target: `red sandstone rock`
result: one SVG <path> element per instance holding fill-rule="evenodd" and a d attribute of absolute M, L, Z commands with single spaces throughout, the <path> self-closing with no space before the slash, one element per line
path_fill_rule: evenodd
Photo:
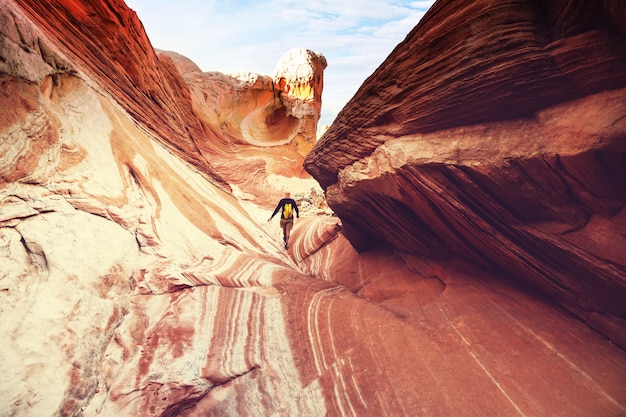
<path fill-rule="evenodd" d="M 0 414 L 16 416 L 237 416 L 260 415 L 313 416 L 466 416 L 511 415 L 616 416 L 626 412 L 626 354 L 531 289 L 465 259 L 431 260 L 390 250 L 359 253 L 345 239 L 344 232 L 355 234 L 354 227 L 335 217 L 297 218 L 289 253 L 280 247 L 276 228 L 267 233 L 213 173 L 197 172 L 207 152 L 218 151 L 226 137 L 190 133 L 171 137 L 193 117 L 200 118 L 194 126 L 210 126 L 197 109 L 203 86 L 188 81 L 194 66 L 169 53 L 157 55 L 148 49 L 129 63 L 139 77 L 146 68 L 145 84 L 136 91 L 114 59 L 125 60 L 115 51 L 137 43 L 151 49 L 134 15 L 119 2 L 66 1 L 47 4 L 0 2 L 0 170 L 0 336 Z M 621 217 L 595 216 L 592 225 L 567 235 L 569 246 L 593 239 L 599 254 L 619 261 L 624 254 L 608 244 L 617 237 Z M 412 145 L 377 150 L 379 159 L 368 168 L 381 170 L 397 161 Z M 164 64 L 174 81 L 168 86 L 152 85 Z M 266 93 L 263 86 L 249 86 L 235 94 L 261 97 Z M 591 169 L 575 172 L 579 183 L 591 182 L 598 172 Z M 200 78 L 232 87 L 232 78 L 194 74 Z M 243 149 L 264 149 L 236 135 L 230 139 Z M 368 173 L 365 165 L 344 171 L 347 179 Z M 612 201 L 587 198 L 601 208 L 613 211 Z M 433 154 L 448 158 L 446 149 L 424 146 Z M 216 89 L 215 112 L 222 111 L 218 98 L 228 96 Z M 552 222 L 543 228 L 556 234 L 561 224 Z M 538 230 L 524 230 L 529 224 L 515 223 L 529 237 Z M 435 182 L 418 172 L 425 188 Z M 278 144 L 265 160 L 284 152 Z M 560 212 L 558 204 L 535 212 Z M 260 167 L 247 175 L 275 172 Z M 155 103 L 141 95 L 154 90 Z M 234 119 L 248 115 L 236 106 Z M 414 225 L 406 224 L 413 232 L 428 233 Z M 561 159 L 566 170 L 576 160 Z M 371 200 L 384 207 L 390 199 Z M 370 221 L 371 228 L 381 227 L 382 221 Z M 161 89 L 173 88 L 171 100 Z"/>
<path fill-rule="evenodd" d="M 230 184 L 236 184 L 246 193 L 258 194 L 263 202 L 272 201 L 283 192 L 259 181 L 271 174 L 311 178 L 300 165 L 315 141 L 323 83 L 324 57 L 311 51 L 295 50 L 282 57 L 274 79 L 252 73 L 241 79 L 214 73 L 203 74 L 194 64 L 174 53 L 155 53 L 135 13 L 118 0 L 106 1 L 86 1 L 60 0 L 54 8 L 46 1 L 16 1 L 23 9 L 72 61 L 72 71 L 81 70 L 110 93 L 128 113 L 174 153 L 195 166 L 225 189 L 230 189 Z M 307 79 L 296 80 L 289 70 L 301 66 L 299 74 L 310 73 Z M 259 152 L 260 144 L 273 147 Z M 70 69 L 60 66 L 59 71 L 66 72 Z M 256 171 L 263 175 L 248 175 Z M 31 45 L 35 51 L 38 45 Z M 255 144 L 250 150 L 249 143 Z"/>
<path fill-rule="evenodd" d="M 618 2 L 520 1 L 506 4 L 489 0 L 470 2 L 439 1 L 358 91 L 305 161 L 305 166 L 324 187 L 329 205 L 341 217 L 345 236 L 360 250 L 388 243 L 402 252 L 435 259 L 459 255 L 483 265 L 498 267 L 533 285 L 621 346 L 626 348 L 626 277 L 624 220 L 626 200 L 626 123 L 626 41 Z"/>
<path fill-rule="evenodd" d="M 438 1 L 427 14 L 362 86 L 334 123 L 307 162 L 306 167 L 325 187 L 335 182 L 338 170 L 371 153 L 390 137 L 400 137 L 489 122 L 530 117 L 537 111 L 559 103 L 626 86 L 626 48 L 624 38 L 623 14 L 618 13 L 620 0 L 609 0 L 599 5 L 594 1 L 573 2 L 568 0 L 543 2 L 517 1 L 503 5 L 498 1 L 485 0 L 474 2 Z"/>
<path fill-rule="evenodd" d="M 306 219 L 293 230 L 293 251 L 305 272 L 343 286 L 300 284 L 310 288 L 290 308 L 294 311 L 308 307 L 306 325 L 291 325 L 289 334 L 296 346 L 303 346 L 308 336 L 303 328 L 314 332 L 313 350 L 304 361 L 312 362 L 304 376 L 313 379 L 327 367 L 335 371 L 322 378 L 326 398 L 333 398 L 331 415 L 344 415 L 347 407 L 356 415 L 413 415 L 436 416 L 465 415 L 618 415 L 624 412 L 622 399 L 626 388 L 621 377 L 605 379 L 598 366 L 625 366 L 623 358 L 612 361 L 614 346 L 569 314 L 555 309 L 548 300 L 505 274 L 493 272 L 458 258 L 435 260 L 380 250 L 357 253 L 336 228 L 337 218 Z M 353 301 L 343 288 L 348 289 L 370 304 Z"/>
<path fill-rule="evenodd" d="M 321 96 L 323 84 L 323 71 L 326 65 L 324 57 L 307 49 L 297 49 L 288 52 L 280 59 L 274 77 L 248 73 L 226 75 L 214 72 L 204 73 L 186 58 L 172 52 L 160 52 L 174 62 L 190 89 L 194 111 L 208 131 L 215 132 L 214 138 L 197 143 L 199 152 L 209 159 L 219 174 L 236 188 L 234 193 L 247 194 L 259 204 L 271 207 L 282 195 L 284 189 L 268 182 L 268 176 L 311 178 L 302 168 L 304 156 L 313 146 L 317 122 L 320 116 Z M 293 74 L 308 75 L 300 80 Z"/>
<path fill-rule="evenodd" d="M 85 71 L 113 96 L 118 97 L 118 103 L 135 119 L 155 134 L 159 140 L 179 155 L 198 167 L 224 186 L 227 186 L 212 169 L 210 163 L 197 152 L 198 142 L 210 135 L 193 115 L 189 90 L 169 59 L 159 58 L 153 49 L 137 16 L 121 0 L 87 2 L 68 0 L 60 0 L 53 8 L 48 1 L 16 1 L 41 30 L 55 40 L 72 62 L 73 71 Z M 59 68 L 62 73 L 69 69 Z"/>

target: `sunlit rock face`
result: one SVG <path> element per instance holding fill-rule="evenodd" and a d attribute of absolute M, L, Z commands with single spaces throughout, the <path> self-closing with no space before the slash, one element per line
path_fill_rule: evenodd
<path fill-rule="evenodd" d="M 323 72 L 327 65 L 326 59 L 322 55 L 306 49 L 294 49 L 284 54 L 280 59 L 275 70 L 274 81 L 281 93 L 281 99 L 290 115 L 302 121 L 296 139 L 297 150 L 300 155 L 305 156 L 309 153 L 316 142 L 317 123 L 320 117 L 322 101 L 323 81 Z"/>
<path fill-rule="evenodd" d="M 226 142 L 261 150 L 293 145 L 266 146 L 280 131 L 280 127 L 267 137 L 224 137 L 210 130 L 197 87 L 185 77 L 194 65 L 169 53 L 153 52 L 136 17 L 119 1 L 68 1 L 51 3 L 4 1 L 0 3 L 0 272 L 0 415 L 21 417 L 70 416 L 132 417 L 143 416 L 460 416 L 515 415 L 614 416 L 624 414 L 626 355 L 607 340 L 539 297 L 535 291 L 462 259 L 436 261 L 391 251 L 357 252 L 344 237 L 345 226 L 335 217 L 298 218 L 289 251 L 282 250 L 278 228 L 261 227 L 233 194 L 239 184 L 226 181 L 228 173 L 201 170 L 221 167 L 204 158 L 216 155 Z M 241 94 L 262 97 L 268 78 L 219 78 L 226 88 L 243 82 Z M 171 70 L 173 95 L 161 94 L 158 71 L 164 65 Z M 119 51 L 136 42 L 148 49 L 127 62 Z M 246 112 L 209 105 L 205 108 L 245 121 Z M 126 68 L 135 68 L 146 84 L 130 81 Z"/>
<path fill-rule="evenodd" d="M 311 279 L 300 274 L 271 236 L 251 218 L 197 149 L 198 142 L 211 140 L 200 120 L 194 121 L 190 91 L 181 81 L 170 95 L 158 93 L 167 86 L 168 74 L 152 74 L 155 56 L 136 17 L 120 2 L 70 2 L 55 4 L 1 2 L 0 7 L 0 86 L 0 250 L 3 256 L 0 265 L 0 332 L 3 342 L 0 365 L 0 415 L 25 416 L 137 416 L 178 415 L 198 404 L 199 410 L 208 408 L 218 415 L 287 414 L 324 415 L 324 399 L 316 384 L 302 385 L 286 331 L 283 296 L 274 284 Z M 118 63 L 119 49 L 138 42 L 145 51 L 124 63 Z M 142 69 L 135 74 L 148 82 L 141 88 L 125 75 L 134 68 Z M 144 93 L 155 88 L 150 99 Z"/>
<path fill-rule="evenodd" d="M 359 251 L 381 244 L 389 244 L 402 252 L 435 260 L 458 255 L 482 265 L 500 268 L 533 285 L 621 346 L 626 348 L 626 210 L 626 46 L 624 17 L 620 2 L 521 1 L 505 4 L 495 1 L 452 2 L 440 0 L 359 90 L 306 159 L 305 167 L 324 186 L 329 205 L 342 218 L 344 234 Z"/>
<path fill-rule="evenodd" d="M 575 317 L 554 307 L 553 303 L 509 274 L 488 269 L 458 257 L 436 260 L 390 250 L 356 251 L 343 236 L 342 225 L 337 218 L 306 218 L 294 229 L 291 253 L 304 272 L 340 286 L 327 289 L 330 298 L 324 299 L 321 292 L 302 296 L 301 303 L 312 308 L 307 327 L 314 333 L 308 376 L 330 365 L 335 373 L 321 378 L 328 390 L 333 386 L 338 399 L 331 415 L 470 416 L 501 415 L 539 416 L 552 415 L 583 416 L 587 415 L 608 416 L 623 414 L 626 388 L 621 374 L 626 368 L 625 354 Z M 299 346 L 307 337 L 301 326 L 293 325 L 287 330 Z M 350 292 L 368 303 L 353 303 Z"/>
<path fill-rule="evenodd" d="M 198 151 L 198 143 L 211 136 L 193 113 L 188 89 L 170 60 L 159 58 L 153 49 L 136 14 L 126 7 L 122 1 L 59 1 L 54 8 L 48 1 L 15 1 L 43 32 L 53 37 L 57 45 L 72 64 L 73 68 L 66 68 L 66 64 L 55 61 L 55 55 L 44 46 L 37 46 L 37 38 L 16 39 L 22 46 L 30 48 L 30 52 L 22 55 L 36 55 L 40 53 L 43 60 L 53 71 L 68 72 L 88 71 L 93 80 L 103 87 L 112 96 L 117 98 L 117 103 L 154 135 L 156 139 L 173 152 L 212 176 L 213 180 L 227 187 L 226 183 L 211 168 L 211 164 Z"/>
<path fill-rule="evenodd" d="M 198 143 L 198 149 L 212 164 L 216 171 L 239 191 L 239 195 L 246 198 L 254 198 L 257 204 L 274 203 L 288 187 L 267 182 L 268 176 L 309 179 L 310 175 L 302 168 L 304 157 L 316 142 L 316 128 L 320 115 L 323 74 L 326 62 L 324 57 L 307 49 L 295 49 L 284 54 L 277 64 L 274 77 L 252 73 L 224 74 L 216 72 L 203 72 L 190 60 L 173 52 L 161 51 L 158 55 L 170 59 L 183 77 L 190 91 L 192 104 L 195 113 L 207 130 L 214 133 L 209 139 Z"/>
<path fill-rule="evenodd" d="M 278 62 L 275 77 L 249 73 L 230 75 L 215 73 L 202 73 L 194 63 L 179 55 L 153 49 L 136 14 L 120 1 L 59 1 L 59 7 L 51 7 L 48 1 L 16 1 L 42 30 L 58 39 L 59 45 L 78 70 L 88 71 L 91 77 L 117 99 L 118 104 L 176 155 L 190 162 L 226 189 L 235 186 L 235 190 L 267 204 L 281 195 L 282 190 L 262 180 L 269 175 L 310 178 L 302 166 L 304 156 L 316 141 L 316 131 L 323 85 L 323 71 L 326 66 L 324 57 L 307 49 L 288 51 Z M 63 69 L 63 63 L 50 62 L 50 67 Z M 42 50 L 44 61 L 55 59 Z"/>

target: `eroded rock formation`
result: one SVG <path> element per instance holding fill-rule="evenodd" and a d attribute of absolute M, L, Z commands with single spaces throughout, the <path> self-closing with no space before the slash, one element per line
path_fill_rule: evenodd
<path fill-rule="evenodd" d="M 307 49 L 294 49 L 284 54 L 276 65 L 276 73 L 273 77 L 250 73 L 231 74 L 227 75 L 215 72 L 203 72 L 187 58 L 172 52 L 161 52 L 158 56 L 164 56 L 172 60 L 188 86 L 194 112 L 208 131 L 215 133 L 197 144 L 199 151 L 210 160 L 215 170 L 231 184 L 235 184 L 239 196 L 250 195 L 258 202 L 264 203 L 273 202 L 282 195 L 281 182 L 267 182 L 268 175 L 280 178 L 312 178 L 302 168 L 304 158 L 316 140 L 316 128 L 320 115 L 323 74 L 326 62 L 324 57 Z"/>
<path fill-rule="evenodd" d="M 274 78 L 252 73 L 230 76 L 217 73 L 202 73 L 196 65 L 180 55 L 153 49 L 136 14 L 121 1 L 58 1 L 58 7 L 51 7 L 47 1 L 16 1 L 43 33 L 52 36 L 72 65 L 72 71 L 85 71 L 112 96 L 116 98 L 118 104 L 172 152 L 191 163 L 226 189 L 233 183 L 246 194 L 250 194 L 265 202 L 275 199 L 282 192 L 261 180 L 270 175 L 310 177 L 302 168 L 303 157 L 316 140 L 316 129 L 323 86 L 323 71 L 326 66 L 324 57 L 309 50 L 288 51 L 278 64 Z M 67 72 L 66 63 L 55 61 L 55 55 L 47 50 L 47 42 L 41 43 L 27 32 L 22 39 L 20 33 L 9 34 L 22 48 L 14 48 L 24 66 L 41 56 L 44 62 L 39 70 L 48 73 Z M 8 16 L 7 28 L 13 27 Z"/>
<path fill-rule="evenodd" d="M 303 157 L 307 155 L 313 147 L 316 141 L 317 125 L 321 112 L 323 81 L 322 74 L 327 65 L 326 59 L 321 55 L 308 50 L 294 49 L 283 55 L 278 62 L 274 76 L 274 80 L 281 92 L 281 100 L 290 114 L 302 121 L 301 125 L 296 138 L 297 151 Z"/>
<path fill-rule="evenodd" d="M 338 387 L 344 397 L 339 404 L 346 408 L 332 411 L 331 415 L 417 415 L 421 416 L 480 415 L 619 415 L 624 413 L 624 395 L 626 388 L 622 377 L 615 374 L 607 379 L 599 367 L 625 366 L 624 353 L 605 341 L 601 343 L 598 334 L 565 312 L 554 308 L 553 303 L 509 274 L 494 271 L 462 258 L 435 259 L 389 250 L 357 252 L 344 237 L 336 218 L 313 218 L 294 231 L 295 244 L 293 254 L 304 272 L 334 283 L 369 301 L 369 305 L 352 305 L 345 293 L 332 289 L 336 294 L 330 299 L 316 301 L 316 324 L 326 320 L 326 325 L 315 327 L 312 361 L 334 364 L 338 371 L 331 375 L 331 385 Z M 371 402 L 376 396 L 390 402 Z M 300 332 L 296 340 L 305 340 L 306 336 Z M 291 332 L 297 332 L 300 326 L 290 326 Z M 351 343 L 354 339 L 362 340 L 358 346 Z M 310 305 L 306 297 L 302 304 Z"/>
<path fill-rule="evenodd" d="M 564 1 L 517 1 L 504 5 L 495 1 L 457 2 L 440 0 L 358 91 L 308 157 L 305 166 L 326 189 L 328 203 L 343 221 L 345 236 L 361 251 L 384 241 L 403 252 L 432 259 L 460 255 L 486 266 L 496 266 L 534 285 L 621 346 L 626 348 L 626 181 L 626 26 L 618 1 Z"/>
<path fill-rule="evenodd" d="M 26 416 L 429 416 L 525 415 L 616 416 L 626 412 L 625 352 L 508 275 L 459 256 L 436 260 L 390 249 L 358 253 L 343 235 L 355 240 L 350 217 L 302 217 L 296 224 L 291 251 L 281 250 L 277 228 L 261 225 L 239 195 L 254 193 L 245 203 L 272 198 L 271 176 L 301 180 L 301 146 L 298 114 L 315 117 L 318 90 L 301 88 L 302 78 L 287 76 L 284 89 L 268 77 L 255 75 L 236 77 L 199 71 L 192 62 L 173 53 L 153 51 L 136 16 L 118 0 L 6 1 L 0 2 L 0 251 L 0 415 Z M 611 237 L 610 217 L 598 217 L 598 239 Z M 293 91 L 304 102 L 280 110 L 278 102 Z M 306 54 L 319 70 L 324 64 L 319 56 Z M 240 172 L 225 168 L 229 160 Z M 408 230 L 423 230 L 407 222 Z M 371 219 L 372 228 L 384 223 Z"/>

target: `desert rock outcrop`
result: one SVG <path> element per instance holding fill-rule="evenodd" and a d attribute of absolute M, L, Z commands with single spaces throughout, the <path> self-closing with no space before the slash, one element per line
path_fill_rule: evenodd
<path fill-rule="evenodd" d="M 203 72 L 187 58 L 172 52 L 160 51 L 159 56 L 170 58 L 184 79 L 190 92 L 194 112 L 201 121 L 206 130 L 215 133 L 197 144 L 200 153 L 210 160 L 215 170 L 231 184 L 236 185 L 235 191 L 241 196 L 250 196 L 259 204 L 270 204 L 280 197 L 287 186 L 285 179 L 295 177 L 304 179 L 303 183 L 318 186 L 302 168 L 304 157 L 316 142 L 316 128 L 320 115 L 323 74 L 326 63 L 324 56 L 307 49 L 293 49 L 279 59 L 274 77 L 254 73 L 224 74 L 213 72 Z M 276 177 L 279 181 L 268 181 L 267 177 Z"/>
<path fill-rule="evenodd" d="M 346 237 L 358 244 L 352 217 L 304 216 L 297 221 L 288 253 L 280 247 L 277 227 L 262 226 L 254 216 L 273 196 L 274 176 L 302 182 L 301 125 L 316 116 L 318 87 L 300 89 L 299 78 L 286 71 L 284 87 L 268 76 L 203 73 L 189 60 L 174 53 L 153 50 L 136 15 L 119 0 L 62 0 L 53 2 L 7 0 L 0 2 L 0 285 L 0 416 L 79 416 L 92 417 L 181 416 L 462 416 L 511 415 L 616 416 L 626 412 L 626 354 L 616 346 L 509 273 L 476 262 L 461 251 L 436 260 L 388 247 L 360 253 Z M 597 239 L 611 237 L 618 217 L 595 216 Z M 320 71 L 325 64 L 319 55 L 306 53 L 305 63 Z M 420 236 L 433 229 L 408 223 L 401 225 Z M 314 206 L 323 204 L 313 190 L 307 200 Z M 369 217 L 371 228 L 382 228 L 386 222 Z M 411 192 L 414 183 L 408 180 L 397 193 Z M 262 204 L 254 210 L 243 208 L 256 201 Z M 349 175 L 357 179 L 365 165 Z M 358 192 L 351 204 L 362 205 Z M 388 204 L 384 196 L 371 204 Z M 618 248 L 605 256 L 619 256 Z"/>
<path fill-rule="evenodd" d="M 438 1 L 424 18 L 359 90 L 306 159 L 305 167 L 325 187 L 328 203 L 343 221 L 344 233 L 355 247 L 363 250 L 384 242 L 403 252 L 433 259 L 459 255 L 483 265 L 498 267 L 537 287 L 622 347 L 626 347 L 626 209 L 626 44 L 624 19 L 617 1 L 547 1 L 543 2 L 519 1 L 504 4 L 488 0 L 471 2 Z"/>
<path fill-rule="evenodd" d="M 316 130 L 323 84 L 324 57 L 311 51 L 295 49 L 281 57 L 275 78 L 251 73 L 232 75 L 202 72 L 195 64 L 177 54 L 153 49 L 136 14 L 121 1 L 58 2 L 58 7 L 50 7 L 49 1 L 16 1 L 44 33 L 56 38 L 67 59 L 73 62 L 74 71 L 85 71 L 112 96 L 117 98 L 118 104 L 173 153 L 196 166 L 199 170 L 226 189 L 232 184 L 263 201 L 273 200 L 281 191 L 260 180 L 270 175 L 310 177 L 301 167 L 304 155 L 316 140 Z M 55 62 L 55 55 L 46 51 L 46 45 L 28 44 L 37 41 L 36 37 L 27 37 L 19 40 L 25 48 L 21 53 L 24 65 L 29 63 L 29 56 L 40 52 L 49 68 L 65 71 L 63 62 Z"/>

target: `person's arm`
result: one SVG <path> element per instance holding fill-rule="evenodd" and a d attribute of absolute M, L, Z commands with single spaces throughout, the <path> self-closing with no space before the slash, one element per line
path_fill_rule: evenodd
<path fill-rule="evenodd" d="M 296 213 L 296 217 L 299 218 L 299 210 L 296 202 L 295 201 L 294 199 L 293 201 L 293 205 Z"/>
<path fill-rule="evenodd" d="M 274 211 L 270 217 L 268 218 L 268 222 L 272 220 L 272 219 L 277 213 L 280 209 L 282 205 L 282 199 L 277 205 Z"/>

